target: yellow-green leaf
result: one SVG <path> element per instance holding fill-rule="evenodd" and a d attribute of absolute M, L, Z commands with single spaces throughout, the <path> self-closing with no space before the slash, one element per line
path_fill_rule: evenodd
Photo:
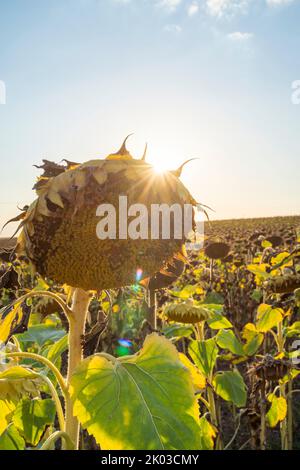
<path fill-rule="evenodd" d="M 96 355 L 86 359 L 77 369 L 72 377 L 70 390 L 74 405 L 74 412 L 83 426 L 93 435 L 103 450 L 146 450 L 177 449 L 184 450 L 199 449 L 200 444 L 199 415 L 198 405 L 195 399 L 193 384 L 189 373 L 180 361 L 175 347 L 166 339 L 156 334 L 152 334 L 146 338 L 143 348 L 138 354 L 117 359 Z"/>
<path fill-rule="evenodd" d="M 268 331 L 279 324 L 282 321 L 284 313 L 282 309 L 276 308 L 273 309 L 270 305 L 266 304 L 262 304 L 258 307 L 257 316 L 257 320 L 256 327 L 258 331 L 263 333 Z"/>
<path fill-rule="evenodd" d="M 278 396 L 272 394 L 268 397 L 268 401 L 272 404 L 266 416 L 270 427 L 274 428 L 277 424 L 285 419 L 287 412 L 287 403 L 285 398 L 283 397 L 276 397 Z"/>

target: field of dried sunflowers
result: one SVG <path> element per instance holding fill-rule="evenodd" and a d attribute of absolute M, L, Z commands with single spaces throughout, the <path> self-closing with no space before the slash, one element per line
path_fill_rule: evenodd
<path fill-rule="evenodd" d="M 0 295 L 0 450 L 46 449 L 161 450 L 300 449 L 299 435 L 300 421 L 299 409 L 300 271 L 300 217 L 220 221 L 206 223 L 204 249 L 186 254 L 182 247 L 185 241 L 111 241 L 104 243 L 95 240 L 94 210 L 99 199 L 113 201 L 119 191 L 138 202 L 196 203 L 180 181 L 180 170 L 156 177 L 144 158 L 134 161 L 124 145 L 116 154 L 81 165 L 67 161 L 65 167 L 44 162 L 42 175 L 35 186 L 38 198 L 16 218 L 21 222 L 21 234 L 17 240 L 1 240 Z"/>

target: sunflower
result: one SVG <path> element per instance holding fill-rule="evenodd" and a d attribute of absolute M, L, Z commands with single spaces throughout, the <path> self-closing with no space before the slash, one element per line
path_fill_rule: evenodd
<path fill-rule="evenodd" d="M 116 208 L 117 220 L 119 216 L 119 196 L 127 196 L 128 206 L 135 204 L 143 204 L 149 211 L 149 218 L 152 204 L 179 204 L 183 210 L 185 204 L 195 206 L 196 202 L 179 179 L 183 165 L 179 170 L 158 174 L 145 159 L 145 153 L 142 159 L 134 159 L 126 148 L 126 138 L 120 150 L 104 159 L 92 160 L 82 164 L 66 161 L 64 165 L 58 165 L 45 160 L 41 167 L 45 172 L 38 180 L 34 188 L 37 193 L 38 198 L 15 219 L 22 219 L 21 225 L 22 229 L 17 245 L 17 255 L 26 257 L 41 276 L 85 290 L 97 290 L 115 288 L 136 283 L 137 272 L 142 273 L 139 280 L 149 278 L 165 268 L 173 258 L 183 259 L 185 237 L 183 229 L 181 238 L 174 237 L 174 221 L 171 220 L 171 239 L 164 239 L 160 236 L 156 239 L 119 239 L 101 239 L 96 235 L 99 218 L 95 215 L 100 204 L 109 204 Z"/>

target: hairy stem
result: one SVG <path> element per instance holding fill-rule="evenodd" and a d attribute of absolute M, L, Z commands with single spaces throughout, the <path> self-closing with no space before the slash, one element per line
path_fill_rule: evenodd
<path fill-rule="evenodd" d="M 68 344 L 69 348 L 68 365 L 67 385 L 69 389 L 71 379 L 76 367 L 80 364 L 83 359 L 82 339 L 85 331 L 85 325 L 90 299 L 89 294 L 85 291 L 81 289 L 76 289 L 74 292 L 71 312 L 68 316 L 69 326 L 69 337 Z M 79 449 L 79 432 L 80 426 L 78 420 L 73 414 L 73 404 L 69 392 L 66 398 L 65 427 L 65 431 L 68 435 L 74 444 L 75 449 Z"/>

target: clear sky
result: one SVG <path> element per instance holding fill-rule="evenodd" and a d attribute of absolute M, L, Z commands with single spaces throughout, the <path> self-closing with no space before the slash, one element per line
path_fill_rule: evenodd
<path fill-rule="evenodd" d="M 300 0 L 0 0 L 0 81 L 6 85 L 6 104 L 0 104 L 0 224 L 17 212 L 16 207 L 32 201 L 34 196 L 31 189 L 38 172 L 32 165 L 44 158 L 60 161 L 63 157 L 77 162 L 104 156 L 118 148 L 127 133 L 135 132 L 129 143 L 130 149 L 135 156 L 141 155 L 146 140 L 149 145 L 149 161 L 173 169 L 186 159 L 197 156 L 201 160 L 190 163 L 184 170 L 183 180 L 198 200 L 214 208 L 213 218 L 231 218 L 295 214 L 300 213 L 300 105 L 291 104 L 292 82 L 300 79 Z"/>

